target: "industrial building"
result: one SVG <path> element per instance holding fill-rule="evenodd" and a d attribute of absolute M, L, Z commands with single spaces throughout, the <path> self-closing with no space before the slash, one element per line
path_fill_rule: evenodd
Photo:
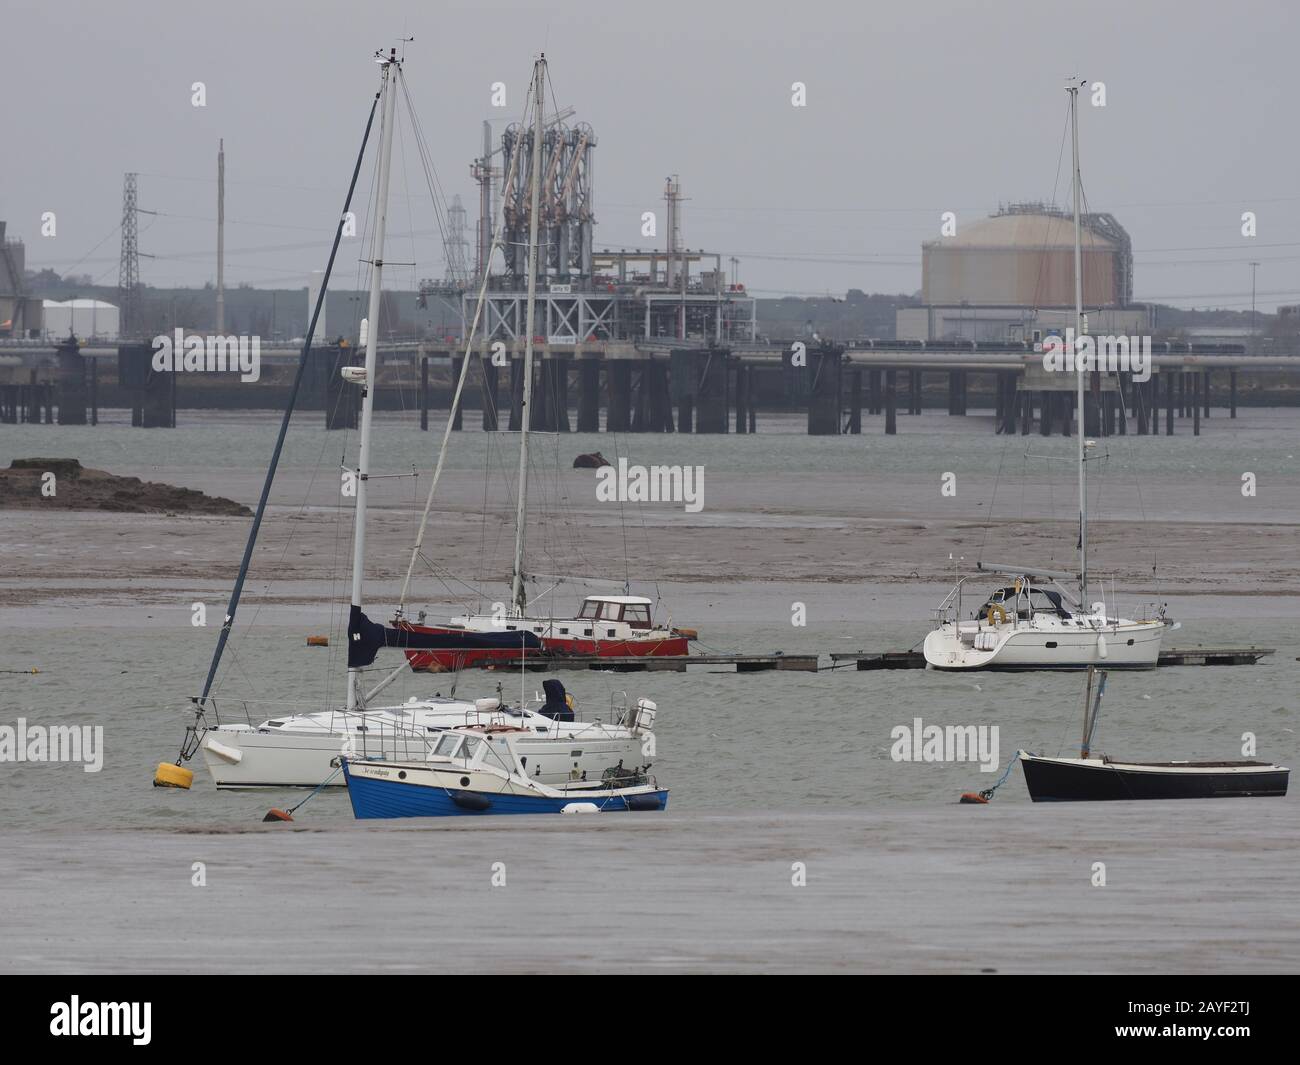
<path fill-rule="evenodd" d="M 43 318 L 41 336 L 55 342 L 74 336 L 80 340 L 117 340 L 119 336 L 119 308 L 111 303 L 94 299 L 74 299 L 65 301 L 42 300 Z"/>
<path fill-rule="evenodd" d="M 6 222 L 0 220 L 0 338 L 24 338 L 40 326 L 40 303 L 27 294 L 25 282 L 25 247 L 23 242 L 6 238 Z"/>
<path fill-rule="evenodd" d="M 995 215 L 958 228 L 955 234 L 922 244 L 922 306 L 898 309 L 895 330 L 899 340 L 1031 341 L 1074 324 L 1074 232 L 1072 215 L 1041 202 L 1004 206 Z M 1133 256 L 1129 235 L 1111 214 L 1086 214 L 1081 217 L 1083 302 L 1091 333 L 1131 334 L 1149 332 L 1153 325 L 1150 308 L 1133 303 Z"/>
<path fill-rule="evenodd" d="M 564 109 L 545 129 L 541 149 L 541 191 L 535 334 L 548 346 L 570 348 L 650 339 L 702 345 L 754 340 L 756 304 L 739 284 L 727 281 L 720 254 L 684 247 L 681 184 L 675 174 L 665 179 L 662 247 L 599 250 L 594 246 L 596 221 L 592 180 L 597 136 L 587 123 L 562 124 L 572 109 Z M 527 302 L 533 131 L 514 124 L 505 129 L 495 150 L 485 123 L 483 153 L 471 167 L 480 185 L 480 221 L 477 231 L 476 265 L 478 277 L 488 261 L 490 276 L 477 335 L 483 340 L 515 343 L 524 339 Z M 464 247 L 464 211 L 449 210 L 448 268 L 445 280 L 421 282 L 422 306 L 431 298 L 460 302 L 466 324 L 473 322 L 477 309 L 477 286 L 470 284 Z M 491 256 L 490 220 L 498 216 L 497 204 L 503 221 L 501 251 Z"/>

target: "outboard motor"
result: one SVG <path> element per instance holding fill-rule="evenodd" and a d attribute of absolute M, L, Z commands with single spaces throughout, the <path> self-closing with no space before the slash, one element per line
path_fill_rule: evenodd
<path fill-rule="evenodd" d="M 564 687 L 558 679 L 548 679 L 543 682 L 543 688 L 546 698 L 544 705 L 539 709 L 538 713 L 557 721 L 571 721 L 575 720 L 574 712 L 568 702 Z"/>

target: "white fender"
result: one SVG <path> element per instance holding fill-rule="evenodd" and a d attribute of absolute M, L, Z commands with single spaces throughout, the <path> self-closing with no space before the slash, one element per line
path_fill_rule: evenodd
<path fill-rule="evenodd" d="M 571 802 L 562 807 L 560 812 L 563 814 L 581 814 L 598 813 L 599 809 L 594 803 L 586 802 Z"/>
<path fill-rule="evenodd" d="M 225 761 L 232 764 L 237 764 L 242 761 L 243 754 L 241 750 L 222 744 L 209 736 L 205 744 L 206 749 Z"/>
<path fill-rule="evenodd" d="M 1099 633 L 1097 640 L 1097 653 L 1099 658 L 1105 660 L 1108 656 L 1108 650 L 1104 635 Z"/>

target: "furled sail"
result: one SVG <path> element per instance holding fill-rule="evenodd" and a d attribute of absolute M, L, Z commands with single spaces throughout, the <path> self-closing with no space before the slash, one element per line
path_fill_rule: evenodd
<path fill-rule="evenodd" d="M 348 669 L 371 665 L 382 648 L 427 650 L 518 649 L 522 651 L 540 649 L 542 641 L 533 633 L 524 631 L 480 632 L 415 632 L 386 626 L 371 621 L 358 606 L 353 605 L 350 611 L 348 629 Z"/>

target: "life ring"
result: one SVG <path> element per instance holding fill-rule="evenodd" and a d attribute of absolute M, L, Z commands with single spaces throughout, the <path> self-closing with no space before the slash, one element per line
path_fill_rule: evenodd
<path fill-rule="evenodd" d="M 1000 604 L 989 604 L 986 614 L 986 620 L 991 625 L 1000 625 L 1005 623 L 1007 619 L 1007 614 L 1004 608 Z M 997 621 L 993 620 L 996 613 Z"/>

